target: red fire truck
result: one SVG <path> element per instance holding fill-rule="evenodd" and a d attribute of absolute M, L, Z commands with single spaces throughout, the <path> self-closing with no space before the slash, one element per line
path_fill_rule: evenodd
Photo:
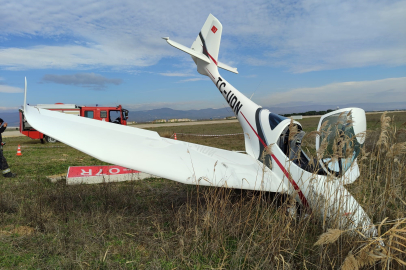
<path fill-rule="evenodd" d="M 116 107 L 97 107 L 79 106 L 72 104 L 54 103 L 56 104 L 38 104 L 37 107 L 39 108 L 51 110 L 56 111 L 63 113 L 75 115 L 83 117 L 91 118 L 97 120 L 106 121 L 123 125 L 127 125 L 128 114 L 128 110 L 122 108 L 122 106 L 120 105 Z M 20 109 L 20 133 L 21 133 L 33 139 L 40 139 L 43 144 L 44 140 L 51 143 L 57 142 L 54 138 L 48 136 L 38 131 L 31 127 L 29 123 L 25 120 L 24 113 L 23 109 Z"/>

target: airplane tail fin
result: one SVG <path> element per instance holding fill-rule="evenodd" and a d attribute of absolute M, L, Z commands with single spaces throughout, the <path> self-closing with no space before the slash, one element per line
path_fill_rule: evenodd
<path fill-rule="evenodd" d="M 222 25 L 219 20 L 211 14 L 208 17 L 195 41 L 193 43 L 191 48 L 189 48 L 171 40 L 167 37 L 163 38 L 171 45 L 176 48 L 181 50 L 191 55 L 193 59 L 198 67 L 198 72 L 204 75 L 207 75 L 205 71 L 201 67 L 208 64 L 213 64 L 218 67 L 232 72 L 234 73 L 238 73 L 237 69 L 229 66 L 218 61 L 219 50 L 220 46 L 222 30 Z"/>
<path fill-rule="evenodd" d="M 193 43 L 191 48 L 196 51 L 203 54 L 210 59 L 217 65 L 220 45 L 222 32 L 222 25 L 217 18 L 210 14 L 207 19 L 202 28 L 196 39 Z"/>

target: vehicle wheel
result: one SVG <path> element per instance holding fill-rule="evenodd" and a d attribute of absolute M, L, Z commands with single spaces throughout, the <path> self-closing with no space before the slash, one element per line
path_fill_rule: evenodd
<path fill-rule="evenodd" d="M 57 140 L 51 137 L 47 136 L 45 136 L 45 140 L 49 143 L 56 143 L 57 141 Z"/>

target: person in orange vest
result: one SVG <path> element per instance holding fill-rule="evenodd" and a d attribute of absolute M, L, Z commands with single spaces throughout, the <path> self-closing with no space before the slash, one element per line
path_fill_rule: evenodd
<path fill-rule="evenodd" d="M 6 143 L 3 143 L 2 138 L 2 134 L 5 130 L 7 127 L 7 123 L 3 121 L 4 120 L 0 118 L 0 169 L 4 177 L 16 177 L 16 174 L 12 173 L 3 154 L 3 145 Z"/>

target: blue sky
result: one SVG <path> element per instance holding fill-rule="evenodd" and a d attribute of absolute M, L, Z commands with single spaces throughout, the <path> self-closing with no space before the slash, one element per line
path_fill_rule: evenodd
<path fill-rule="evenodd" d="M 23 102 L 24 75 L 28 81 L 28 100 L 30 104 L 63 102 L 81 105 L 122 105 L 131 110 L 142 110 L 166 107 L 177 109 L 221 108 L 227 105 L 210 80 L 198 73 L 191 57 L 168 45 L 161 37 L 167 36 L 180 43 L 190 47 L 210 12 L 223 24 L 223 33 L 219 56 L 220 61 L 239 68 L 239 75 L 220 70 L 221 74 L 240 91 L 250 97 L 254 92 L 253 100 L 264 107 L 293 106 L 301 104 L 327 104 L 333 106 L 355 102 L 368 103 L 406 102 L 406 1 L 237 1 L 88 1 L 0 1 L 0 112 L 15 111 Z"/>

